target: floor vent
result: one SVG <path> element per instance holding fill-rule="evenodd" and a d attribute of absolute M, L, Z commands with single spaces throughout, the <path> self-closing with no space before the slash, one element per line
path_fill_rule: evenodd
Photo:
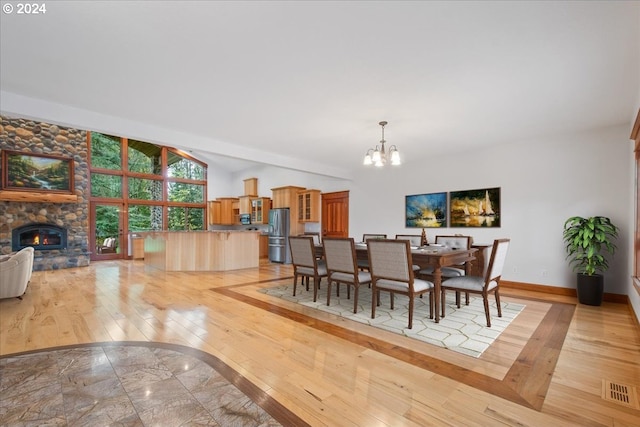
<path fill-rule="evenodd" d="M 607 380 L 603 380 L 602 397 L 604 400 L 621 404 L 634 409 L 640 409 L 638 402 L 637 393 L 635 387 L 629 385 L 611 382 Z"/>

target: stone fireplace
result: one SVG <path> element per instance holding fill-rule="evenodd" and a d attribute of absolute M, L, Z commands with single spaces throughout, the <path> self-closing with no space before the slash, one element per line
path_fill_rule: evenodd
<path fill-rule="evenodd" d="M 85 130 L 69 128 L 22 118 L 16 118 L 0 115 L 0 149 L 29 153 L 54 155 L 74 159 L 74 201 L 56 199 L 46 192 L 33 192 L 40 200 L 30 197 L 20 200 L 0 198 L 0 256 L 13 252 L 20 246 L 33 246 L 36 250 L 34 258 L 34 271 L 50 270 L 88 266 L 90 262 L 91 250 L 89 246 L 89 209 L 88 190 L 89 180 L 87 134 Z M 37 236 L 38 242 L 36 246 L 35 240 Z"/>
<path fill-rule="evenodd" d="M 16 228 L 12 232 L 12 250 L 17 251 L 28 246 L 32 247 L 36 250 L 42 250 L 67 249 L 67 232 L 66 228 L 57 226 L 52 224 L 45 224 L 35 223 L 29 224 Z"/>

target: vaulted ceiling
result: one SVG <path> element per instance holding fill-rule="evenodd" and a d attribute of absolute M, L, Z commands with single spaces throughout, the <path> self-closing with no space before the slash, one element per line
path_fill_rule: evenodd
<path fill-rule="evenodd" d="M 405 162 L 418 162 L 443 153 L 473 149 L 489 144 L 518 143 L 532 138 L 631 123 L 639 101 L 640 51 L 640 2 L 605 1 L 531 2 L 306 1 L 302 2 L 243 1 L 48 1 L 45 14 L 1 13 L 0 108 L 4 114 L 20 114 L 188 149 L 232 169 L 246 163 L 214 160 L 215 154 L 346 177 L 358 172 L 365 152 L 380 140 L 379 121 L 386 120 L 385 138 L 398 147 Z"/>

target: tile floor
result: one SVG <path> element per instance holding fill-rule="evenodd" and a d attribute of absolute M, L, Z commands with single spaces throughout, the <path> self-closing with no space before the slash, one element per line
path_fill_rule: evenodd
<path fill-rule="evenodd" d="M 282 425 L 209 364 L 192 355 L 174 349 L 156 347 L 149 343 L 115 345 L 110 343 L 56 349 L 0 358 L 0 425 L 95 426 L 119 425 L 134 426 L 178 426 L 187 425 L 210 426 L 277 426 Z"/>

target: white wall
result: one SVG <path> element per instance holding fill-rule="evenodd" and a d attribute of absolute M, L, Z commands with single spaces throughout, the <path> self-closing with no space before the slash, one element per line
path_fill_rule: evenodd
<path fill-rule="evenodd" d="M 244 188 L 242 187 L 237 194 L 230 193 L 230 189 L 234 188 L 236 184 L 232 179 L 232 175 L 226 171 L 209 166 L 207 169 L 207 200 L 213 200 L 219 197 L 236 197 L 242 194 Z"/>
<path fill-rule="evenodd" d="M 350 181 L 314 174 L 308 173 L 267 165 L 257 167 L 234 173 L 227 173 L 215 170 L 215 168 L 209 167 L 208 172 L 208 201 L 220 197 L 237 197 L 244 194 L 244 179 L 258 177 L 258 195 L 262 197 L 272 197 L 271 189 L 290 185 L 313 189 L 320 189 L 324 192 L 339 191 L 347 189 Z"/>
<path fill-rule="evenodd" d="M 630 262 L 629 243 L 633 230 L 632 209 L 629 154 L 629 125 L 596 131 L 528 140 L 521 143 L 436 158 L 425 165 L 408 162 L 398 168 L 377 169 L 360 166 L 360 159 L 354 159 L 354 168 L 360 168 L 353 182 L 329 179 L 315 175 L 275 168 L 253 169 L 233 177 L 234 187 L 242 191 L 242 178 L 259 177 L 259 195 L 270 195 L 265 190 L 282 185 L 295 185 L 327 191 L 350 190 L 350 234 L 357 239 L 365 232 L 380 232 L 389 234 L 421 232 L 419 229 L 405 229 L 404 224 L 405 195 L 495 187 L 501 187 L 501 227 L 492 229 L 469 228 L 427 229 L 431 242 L 436 234 L 462 233 L 472 235 L 475 242 L 484 243 L 500 237 L 510 237 L 512 242 L 504 276 L 506 280 L 571 288 L 575 287 L 575 276 L 566 263 L 562 233 L 563 222 L 570 216 L 608 215 L 621 230 L 617 253 L 605 278 L 605 292 L 627 294 L 630 288 Z"/>

